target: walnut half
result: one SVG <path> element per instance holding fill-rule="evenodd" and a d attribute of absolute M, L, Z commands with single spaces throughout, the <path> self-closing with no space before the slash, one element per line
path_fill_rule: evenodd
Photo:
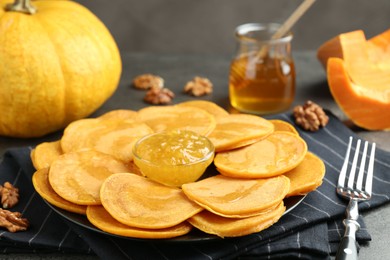
<path fill-rule="evenodd" d="M 159 76 L 151 74 L 143 74 L 138 76 L 133 79 L 133 84 L 135 88 L 145 90 L 153 88 L 163 88 L 164 84 L 164 79 Z"/>
<path fill-rule="evenodd" d="M 10 232 L 25 231 L 29 226 L 29 221 L 25 218 L 21 218 L 21 213 L 17 212 L 12 212 L 8 210 L 2 209 L 0 209 L 0 227 L 4 227 L 5 228 Z"/>
<path fill-rule="evenodd" d="M 313 102 L 309 100 L 302 106 L 298 106 L 294 107 L 293 112 L 293 116 L 294 114 L 296 124 L 301 126 L 304 130 L 311 131 L 315 131 L 319 130 L 320 127 L 324 127 L 328 122 L 329 118 L 320 106 Z"/>
<path fill-rule="evenodd" d="M 148 90 L 144 98 L 144 101 L 151 104 L 158 105 L 163 105 L 171 103 L 172 100 L 175 96 L 173 92 L 167 88 L 150 88 L 152 89 Z"/>
<path fill-rule="evenodd" d="M 15 187 L 10 183 L 9 182 L 5 182 L 3 186 L 0 185 L 0 194 L 2 207 L 6 209 L 9 208 L 11 208 L 17 204 L 19 200 L 19 189 Z"/>
<path fill-rule="evenodd" d="M 194 96 L 201 96 L 206 95 L 212 93 L 213 89 L 213 85 L 209 79 L 200 77 L 194 77 L 194 79 L 188 82 L 187 83 L 184 88 L 184 92 L 187 93 L 188 93 Z"/>

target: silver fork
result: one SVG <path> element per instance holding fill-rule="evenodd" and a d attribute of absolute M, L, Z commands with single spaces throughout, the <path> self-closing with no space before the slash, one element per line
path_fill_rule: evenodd
<path fill-rule="evenodd" d="M 356 144 L 355 153 L 352 161 L 352 165 L 348 177 L 347 176 L 347 171 L 352 143 L 353 138 L 349 137 L 349 142 L 344 161 L 339 177 L 337 187 L 336 189 L 338 194 L 344 198 L 350 200 L 346 210 L 346 217 L 343 222 L 345 226 L 345 232 L 338 249 L 336 256 L 336 260 L 347 260 L 358 259 L 357 247 L 355 233 L 359 230 L 360 226 L 357 220 L 359 215 L 358 208 L 358 202 L 369 200 L 372 195 L 372 185 L 376 144 L 374 142 L 371 146 L 371 150 L 368 168 L 365 175 L 365 167 L 368 150 L 368 142 L 365 141 L 360 163 L 358 175 L 356 181 L 355 179 L 360 150 L 361 139 L 359 139 Z M 364 176 L 366 176 L 364 186 L 363 183 Z"/>

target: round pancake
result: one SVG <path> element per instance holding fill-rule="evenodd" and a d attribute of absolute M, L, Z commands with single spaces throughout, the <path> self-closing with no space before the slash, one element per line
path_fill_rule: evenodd
<path fill-rule="evenodd" d="M 102 230 L 109 233 L 122 236 L 138 238 L 149 239 L 162 239 L 171 238 L 183 235 L 188 233 L 193 227 L 187 222 L 183 222 L 173 227 L 164 229 L 142 229 L 128 226 L 121 223 L 116 220 L 105 210 L 103 206 L 88 206 L 86 214 L 88 219 L 93 225 Z"/>
<path fill-rule="evenodd" d="M 67 126 L 64 130 L 63 135 L 61 139 L 61 147 L 64 153 L 72 152 L 88 147 L 93 147 L 93 139 L 87 137 L 91 136 L 95 136 L 97 132 L 105 127 L 100 125 L 101 120 L 97 118 L 88 118 L 86 119 L 82 119 L 74 121 Z"/>
<path fill-rule="evenodd" d="M 61 139 L 61 146 L 64 152 L 70 152 L 79 150 L 85 148 L 91 148 L 104 153 L 112 155 L 116 158 L 125 162 L 130 162 L 133 158 L 132 149 L 135 142 L 140 138 L 148 134 L 153 133 L 152 129 L 145 124 L 132 121 L 134 120 L 112 119 L 81 119 L 70 124 L 65 130 L 62 138 Z"/>
<path fill-rule="evenodd" d="M 37 170 L 49 167 L 54 160 L 56 159 L 63 153 L 61 148 L 60 141 L 54 141 L 52 142 L 44 142 L 38 145 L 32 150 L 30 155 L 34 168 Z"/>
<path fill-rule="evenodd" d="M 229 115 L 228 111 L 227 111 L 221 107 L 214 103 L 209 101 L 203 100 L 190 100 L 192 101 L 187 101 L 176 104 L 179 106 L 184 106 L 195 107 L 200 108 L 208 112 L 217 118 L 219 117 L 223 117 Z"/>
<path fill-rule="evenodd" d="M 135 120 L 137 113 L 137 111 L 123 109 L 119 109 L 117 110 L 113 110 L 108 112 L 98 117 L 101 119 L 116 119 L 131 120 Z"/>
<path fill-rule="evenodd" d="M 72 212 L 85 215 L 86 213 L 86 206 L 78 205 L 68 201 L 64 199 L 55 192 L 52 188 L 48 180 L 48 176 L 49 168 L 43 168 L 38 170 L 33 174 L 32 178 L 32 182 L 35 189 L 40 196 L 51 204 L 59 208 Z"/>
<path fill-rule="evenodd" d="M 292 133 L 282 131 L 278 131 L 269 135 L 265 138 L 253 144 L 234 150 L 217 153 L 214 160 L 214 163 L 220 173 L 226 176 L 238 178 L 266 178 L 276 176 L 284 173 L 296 167 L 303 159 L 307 151 L 307 144 L 302 138 Z"/>
<path fill-rule="evenodd" d="M 217 235 L 221 237 L 235 237 L 242 236 L 258 232 L 265 229 L 269 227 L 278 221 L 283 214 L 285 210 L 285 208 L 282 201 L 275 210 L 269 212 L 269 213 L 247 218 L 234 219 L 232 218 L 225 218 L 214 214 L 206 210 L 203 211 L 192 217 L 188 220 L 190 224 L 206 233 L 213 234 Z"/>
<path fill-rule="evenodd" d="M 221 216 L 233 218 L 238 218 L 246 216 L 261 214 L 268 209 L 280 203 L 288 192 L 289 188 L 289 179 L 283 175 L 271 178 L 261 179 L 237 179 L 228 177 L 221 175 L 217 175 L 197 182 L 182 185 L 183 191 L 187 197 L 200 205 L 209 211 Z"/>
<path fill-rule="evenodd" d="M 49 171 L 49 181 L 55 192 L 65 199 L 79 205 L 99 205 L 101 204 L 99 192 L 100 192 L 100 186 L 107 177 L 115 173 L 122 172 L 129 172 L 130 170 L 126 164 L 110 155 L 92 150 L 85 150 L 76 152 L 63 154 L 56 160 L 52 164 Z"/>
<path fill-rule="evenodd" d="M 253 115 L 243 114 L 232 114 L 224 117 L 219 117 L 216 119 L 217 123 L 215 128 L 208 137 L 213 143 L 215 147 L 216 152 L 228 150 L 251 144 L 260 140 L 271 134 L 274 130 L 273 124 L 267 120 L 261 117 Z"/>
<path fill-rule="evenodd" d="M 216 125 L 215 119 L 213 115 L 202 109 L 194 107 L 179 106 L 152 106 L 144 108 L 138 111 L 138 114 L 136 120 L 140 122 L 143 122 L 150 126 L 155 132 L 167 131 L 176 129 L 187 130 L 195 132 L 201 135 L 207 135 L 213 131 Z"/>
<path fill-rule="evenodd" d="M 183 193 L 181 189 L 166 186 L 137 175 L 125 173 L 119 173 L 113 175 L 106 179 L 102 185 L 100 192 L 100 196 L 102 204 L 112 217 L 123 224 L 134 227 L 150 229 L 158 229 L 172 227 L 181 223 L 204 209 L 195 203 L 189 200 Z"/>
<path fill-rule="evenodd" d="M 275 119 L 271 119 L 269 120 L 274 126 L 274 131 L 285 131 L 293 133 L 297 135 L 299 135 L 299 134 L 295 127 L 291 124 L 283 120 Z"/>
<path fill-rule="evenodd" d="M 305 194 L 315 189 L 322 184 L 322 181 L 325 174 L 325 166 L 323 162 L 319 157 L 309 151 L 302 162 L 298 166 L 283 175 L 290 179 L 290 187 L 289 191 L 286 196 L 287 197 Z"/>

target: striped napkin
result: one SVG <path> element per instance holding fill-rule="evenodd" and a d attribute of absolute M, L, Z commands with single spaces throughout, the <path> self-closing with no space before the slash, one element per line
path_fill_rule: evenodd
<path fill-rule="evenodd" d="M 265 259 L 274 258 L 329 259 L 330 255 L 335 253 L 339 241 L 344 231 L 341 221 L 344 216 L 346 203 L 336 195 L 335 186 L 347 147 L 348 136 L 357 136 L 347 128 L 334 116 L 330 115 L 329 125 L 315 133 L 300 131 L 300 135 L 306 140 L 310 151 L 322 158 L 326 166 L 326 173 L 323 183 L 317 190 L 310 193 L 300 204 L 271 227 L 259 233 L 237 238 L 217 239 L 204 242 L 176 242 L 119 238 L 98 233 L 66 220 L 51 209 L 47 205 L 34 190 L 31 181 L 31 177 L 34 171 L 29 155 L 32 147 L 9 149 L 0 160 L 0 183 L 10 182 L 20 189 L 21 200 L 13 210 L 21 212 L 31 223 L 30 229 L 24 232 L 12 233 L 0 230 L 0 253 L 58 252 L 69 253 L 94 254 L 103 259 Z M 390 201 L 390 165 L 388 161 L 390 153 L 377 149 L 375 163 L 375 169 L 373 187 L 373 198 L 369 201 L 360 203 L 359 207 L 362 211 L 373 209 Z M 357 234 L 358 243 L 364 243 L 371 239 L 361 217 L 359 221 L 363 228 Z M 274 117 L 294 123 L 290 114 L 281 114 Z"/>

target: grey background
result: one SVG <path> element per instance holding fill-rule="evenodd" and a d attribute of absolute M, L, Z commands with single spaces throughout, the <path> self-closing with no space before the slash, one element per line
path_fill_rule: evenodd
<path fill-rule="evenodd" d="M 234 30 L 236 26 L 249 22 L 284 22 L 288 17 L 303 0 L 141 0 L 76 0 L 98 16 L 110 30 L 122 52 L 188 53 L 200 53 L 229 54 L 233 52 L 235 47 Z M 315 50 L 325 41 L 341 33 L 359 29 L 364 30 L 368 38 L 378 34 L 390 28 L 390 0 L 317 0 L 309 10 L 293 28 L 294 37 L 293 44 L 293 50 Z"/>

